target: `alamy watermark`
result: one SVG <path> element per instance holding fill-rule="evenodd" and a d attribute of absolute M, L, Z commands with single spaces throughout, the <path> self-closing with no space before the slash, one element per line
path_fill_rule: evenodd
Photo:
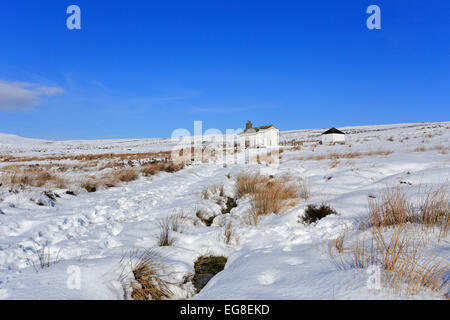
<path fill-rule="evenodd" d="M 69 30 L 81 30 L 81 8 L 77 5 L 71 5 L 67 7 L 66 13 L 71 15 L 66 19 L 66 25 Z M 377 5 L 371 5 L 366 9 L 366 13 L 370 15 L 366 21 L 366 25 L 369 30 L 375 30 L 373 29 L 380 30 L 381 28 L 381 8 Z"/>
<path fill-rule="evenodd" d="M 79 6 L 75 5 L 71 5 L 67 7 L 66 13 L 71 15 L 66 19 L 66 25 L 69 30 L 80 30 L 81 28 L 81 10 Z"/>
<path fill-rule="evenodd" d="M 373 30 L 375 29 L 380 30 L 381 28 L 381 10 L 379 6 L 375 5 L 371 5 L 367 8 L 366 12 L 367 14 L 371 14 L 367 20 L 366 25 L 369 30 Z"/>
<path fill-rule="evenodd" d="M 225 164 L 247 164 L 252 163 L 265 164 L 273 166 L 278 166 L 280 158 L 279 133 L 277 128 L 261 130 L 251 128 L 244 131 L 241 129 L 226 129 L 224 133 L 218 129 L 208 129 L 203 132 L 203 121 L 195 121 L 194 126 L 193 135 L 188 129 L 182 128 L 174 130 L 171 136 L 171 159 L 176 163 L 192 163 L 209 162 Z"/>
<path fill-rule="evenodd" d="M 68 275 L 68 277 L 66 281 L 66 285 L 69 290 L 80 290 L 81 288 L 81 271 L 80 267 L 73 265 L 67 268 L 66 272 Z"/>
<path fill-rule="evenodd" d="M 381 280 L 381 267 L 377 265 L 372 265 L 366 271 L 369 276 L 369 277 L 366 283 L 369 290 L 380 290 L 382 289 Z"/>

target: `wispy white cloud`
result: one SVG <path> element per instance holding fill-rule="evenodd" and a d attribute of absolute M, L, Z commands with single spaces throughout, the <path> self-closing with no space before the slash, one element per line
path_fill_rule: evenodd
<path fill-rule="evenodd" d="M 41 98 L 52 96 L 65 92 L 62 88 L 40 85 L 35 83 L 21 82 L 9 82 L 0 80 L 0 110 L 18 110 L 38 106 L 41 102 Z"/>

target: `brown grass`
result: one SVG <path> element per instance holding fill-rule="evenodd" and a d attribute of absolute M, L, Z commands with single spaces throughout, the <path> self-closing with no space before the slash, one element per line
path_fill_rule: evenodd
<path fill-rule="evenodd" d="M 426 230 L 436 227 L 439 229 L 439 239 L 448 234 L 450 206 L 448 185 L 443 185 L 438 188 L 419 191 L 418 199 L 414 204 L 400 187 L 386 188 L 378 197 L 372 196 L 369 200 L 369 217 L 367 225 L 371 232 L 368 239 L 357 236 L 356 241 L 352 246 L 345 248 L 345 234 L 330 242 L 330 256 L 333 261 L 340 269 L 357 268 L 367 268 L 374 265 L 380 266 L 382 270 L 382 282 L 401 294 L 407 296 L 415 295 L 423 291 L 429 291 L 440 294 L 448 293 L 448 281 L 444 278 L 450 265 L 443 263 L 444 258 L 437 255 L 434 249 L 429 247 Z"/>
<path fill-rule="evenodd" d="M 440 236 L 446 236 L 448 233 L 450 225 L 449 217 L 450 213 L 450 196 L 449 189 L 448 185 L 444 185 L 434 190 L 430 190 L 426 192 L 420 207 L 421 217 L 422 224 L 426 227 L 439 226 L 440 228 Z"/>
<path fill-rule="evenodd" d="M 293 140 L 289 141 L 285 141 L 279 144 L 286 146 L 294 146 L 294 147 L 298 146 L 302 146 L 306 143 L 314 143 L 317 141 L 315 140 Z"/>
<path fill-rule="evenodd" d="M 279 157 L 279 153 L 277 152 L 269 152 L 271 153 L 263 154 L 259 154 L 251 158 L 250 161 L 251 163 L 266 164 L 273 164 L 277 163 L 278 159 L 280 159 Z"/>
<path fill-rule="evenodd" d="M 344 246 L 347 234 L 348 230 L 346 228 L 338 237 L 330 242 L 331 247 L 335 249 L 337 252 L 342 253 L 347 250 L 346 249 Z"/>
<path fill-rule="evenodd" d="M 81 187 L 85 189 L 87 192 L 92 193 L 98 191 L 100 184 L 93 178 L 92 178 L 84 180 L 81 184 Z"/>
<path fill-rule="evenodd" d="M 392 231 L 391 236 L 387 237 L 384 234 L 385 229 L 382 227 L 376 227 L 372 228 L 372 235 L 368 240 L 357 237 L 356 242 L 352 248 L 344 249 L 344 239 L 341 239 L 337 248 L 335 241 L 330 243 L 330 256 L 332 260 L 340 269 L 363 268 L 367 268 L 371 266 L 380 266 L 383 271 L 381 280 L 401 295 L 409 296 L 418 294 L 421 290 L 430 290 L 435 293 L 442 293 L 448 285 L 444 279 L 444 275 L 448 270 L 449 265 L 443 265 L 443 260 L 436 255 L 432 255 L 426 254 L 427 244 L 425 240 L 413 236 L 404 225 L 398 225 L 391 229 L 386 229 Z"/>
<path fill-rule="evenodd" d="M 332 169 L 337 167 L 340 163 L 340 161 L 336 159 L 334 160 L 332 160 L 329 165 L 330 168 Z"/>
<path fill-rule="evenodd" d="M 215 184 L 208 187 L 204 188 L 201 194 L 202 199 L 209 199 L 214 196 L 218 196 L 223 197 L 225 196 L 224 185 L 222 184 Z"/>
<path fill-rule="evenodd" d="M 305 179 L 301 179 L 297 186 L 298 188 L 298 196 L 303 199 L 307 201 L 310 197 L 310 189 L 308 184 L 306 180 Z"/>
<path fill-rule="evenodd" d="M 377 197 L 373 198 L 369 198 L 369 226 L 382 227 L 398 225 L 403 225 L 406 223 L 419 223 L 425 228 L 438 227 L 440 231 L 440 237 L 447 235 L 449 230 L 450 196 L 448 185 L 442 185 L 436 189 L 424 190 L 419 191 L 419 204 L 415 206 L 403 190 L 399 187 L 391 188 L 387 188 Z"/>
<path fill-rule="evenodd" d="M 427 149 L 424 147 L 418 147 L 413 151 L 416 152 L 425 152 L 430 150 L 434 151 L 438 151 L 441 154 L 446 155 L 450 149 L 449 147 L 446 147 L 441 145 L 439 146 L 435 146 L 428 149 Z"/>
<path fill-rule="evenodd" d="M 235 189 L 235 193 L 239 199 L 248 195 L 249 195 L 252 207 L 251 211 L 248 217 L 246 217 L 244 222 L 251 225 L 256 225 L 258 222 L 258 217 L 262 215 L 273 213 L 277 214 L 281 213 L 290 206 L 295 205 L 295 200 L 298 199 L 300 192 L 303 197 L 309 197 L 309 190 L 306 184 L 302 184 L 303 186 L 300 191 L 298 187 L 289 177 L 281 177 L 277 178 L 273 177 L 267 177 L 257 174 L 240 173 L 235 179 L 236 184 Z"/>
<path fill-rule="evenodd" d="M 150 176 L 154 175 L 159 172 L 162 171 L 163 167 L 163 164 L 161 163 L 156 162 L 156 163 L 147 164 L 141 168 L 141 171 L 144 176 Z"/>
<path fill-rule="evenodd" d="M 247 195 L 256 193 L 256 189 L 258 184 L 264 183 L 269 181 L 269 178 L 267 177 L 262 176 L 258 174 L 254 174 L 240 173 L 235 179 L 236 186 L 235 187 L 235 193 L 237 197 L 242 198 L 246 196 Z"/>
<path fill-rule="evenodd" d="M 100 166 L 96 161 L 78 163 L 80 164 L 44 164 L 22 165 L 21 164 L 5 166 L 0 168 L 0 186 L 7 187 L 17 190 L 22 190 L 28 187 L 68 189 L 75 186 L 84 188 L 89 192 L 95 192 L 102 186 L 108 188 L 117 186 L 122 182 L 131 182 L 138 178 L 140 173 L 135 165 L 132 163 L 127 164 L 123 162 L 109 162 Z M 169 172 L 175 172 L 184 168 L 184 164 L 175 164 L 170 161 L 155 161 L 150 164 L 143 164 L 140 170 L 145 176 L 162 171 Z M 61 176 L 68 172 L 79 173 L 77 177 L 70 179 Z M 102 175 L 92 175 L 95 173 L 102 173 L 102 170 L 106 170 Z"/>
<path fill-rule="evenodd" d="M 441 154 L 445 155 L 448 154 L 448 150 L 450 149 L 449 147 L 439 146 L 435 146 L 437 147 L 433 147 L 432 150 L 436 150 L 437 151 Z"/>
<path fill-rule="evenodd" d="M 234 241 L 236 243 L 240 242 L 239 241 L 239 237 L 236 234 L 234 230 L 232 221 L 231 220 L 224 226 L 223 236 L 226 244 L 229 245 Z"/>
<path fill-rule="evenodd" d="M 171 159 L 171 151 L 165 151 L 163 152 L 141 153 L 111 154 L 96 154 L 74 155 L 61 154 L 53 155 L 44 155 L 40 157 L 36 156 L 32 157 L 0 157 L 0 162 L 20 162 L 43 161 L 59 161 L 63 160 L 78 161 L 111 160 L 111 159 L 120 160 L 131 160 L 154 159 Z"/>
<path fill-rule="evenodd" d="M 181 211 L 177 213 L 176 212 L 166 218 L 167 224 L 169 226 L 169 230 L 182 233 L 184 224 L 189 220 L 189 216 L 182 211 Z"/>
<path fill-rule="evenodd" d="M 378 151 L 374 151 L 361 153 L 359 152 L 337 153 L 333 153 L 321 155 L 314 155 L 303 157 L 298 158 L 298 160 L 307 161 L 315 160 L 316 161 L 327 160 L 348 159 L 352 159 L 359 158 L 365 156 L 386 156 L 390 155 L 394 152 L 393 151 L 389 151 L 379 150 Z"/>
<path fill-rule="evenodd" d="M 10 187 L 14 189 L 23 189 L 28 186 L 35 187 L 48 187 L 65 188 L 68 183 L 69 182 L 65 179 L 49 172 L 44 168 L 37 166 L 28 166 L 24 167 L 16 166 L 11 166 L 6 168 L 2 168 L 2 172 L 0 174 L 0 185 Z"/>
<path fill-rule="evenodd" d="M 132 169 L 124 169 L 116 171 L 115 171 L 112 173 L 113 177 L 113 181 L 130 182 L 136 180 L 139 176 L 136 170 Z"/>
<path fill-rule="evenodd" d="M 170 232 L 172 231 L 173 225 L 174 227 L 173 222 L 170 217 L 168 217 L 160 220 L 159 224 L 160 230 L 158 237 L 158 246 L 162 247 L 167 246 L 171 246 L 174 244 L 174 240 L 171 235 Z"/>
<path fill-rule="evenodd" d="M 387 188 L 376 199 L 369 198 L 369 206 L 371 225 L 378 227 L 381 226 L 390 226 L 410 222 L 414 222 L 418 221 L 414 217 L 413 208 L 407 196 L 401 188 L 397 186 L 394 188 Z"/>
<path fill-rule="evenodd" d="M 171 173 L 179 171 L 183 169 L 185 165 L 183 164 L 185 163 L 178 163 L 176 164 L 172 162 L 152 162 L 154 163 L 147 164 L 142 166 L 141 171 L 144 176 L 151 176 L 156 174 L 159 172 L 166 172 Z"/>
<path fill-rule="evenodd" d="M 99 171 L 102 171 L 106 169 L 111 169 L 124 168 L 126 166 L 125 163 L 121 162 L 111 161 L 112 162 L 107 162 L 107 163 L 99 167 Z"/>
<path fill-rule="evenodd" d="M 131 282 L 132 291 L 131 296 L 134 300 L 162 300 L 170 298 L 173 294 L 169 288 L 170 283 L 163 278 L 165 270 L 163 263 L 163 258 L 153 250 L 147 250 L 142 253 L 135 252 L 130 255 L 130 262 L 133 275 L 135 280 Z"/>
<path fill-rule="evenodd" d="M 253 214 L 258 215 L 262 215 L 272 213 L 276 214 L 281 213 L 282 209 L 285 208 L 285 200 L 293 199 L 297 198 L 297 190 L 295 185 L 286 180 L 282 179 L 272 179 L 272 180 L 264 184 L 257 186 L 257 192 L 253 194 L 251 199 L 253 208 Z"/>
<path fill-rule="evenodd" d="M 136 180 L 139 176 L 136 170 L 132 169 L 121 169 L 106 173 L 99 177 L 97 176 L 93 176 L 87 177 L 83 179 L 80 186 L 90 193 L 98 191 L 102 187 L 106 188 L 110 188 L 118 186 L 122 182 L 130 182 Z"/>

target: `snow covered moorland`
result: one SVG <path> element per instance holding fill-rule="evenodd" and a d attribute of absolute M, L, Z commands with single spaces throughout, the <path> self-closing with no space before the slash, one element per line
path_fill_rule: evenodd
<path fill-rule="evenodd" d="M 448 234 L 450 162 L 450 122 L 340 128 L 347 134 L 346 144 L 322 145 L 320 134 L 323 130 L 305 130 L 282 132 L 280 149 L 248 161 L 218 162 L 215 156 L 192 162 L 172 163 L 169 152 L 174 146 L 169 139 L 113 140 L 103 141 L 45 141 L 0 134 L 0 299 L 358 299 L 440 299 L 448 297 L 449 260 L 450 244 Z M 200 274 L 205 263 L 211 262 L 218 269 Z M 245 160 L 245 152 L 232 150 L 234 160 Z"/>

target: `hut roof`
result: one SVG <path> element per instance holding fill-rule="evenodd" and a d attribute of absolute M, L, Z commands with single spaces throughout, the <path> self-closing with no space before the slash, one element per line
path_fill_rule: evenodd
<path fill-rule="evenodd" d="M 334 128 L 332 128 L 328 130 L 323 133 L 322 134 L 322 135 L 333 134 L 345 134 L 345 133 L 333 127 Z"/>
<path fill-rule="evenodd" d="M 275 128 L 277 128 L 273 125 L 265 125 L 267 126 L 253 127 L 248 129 L 241 133 L 254 133 L 258 132 L 262 130 L 266 130 L 272 127 Z"/>

